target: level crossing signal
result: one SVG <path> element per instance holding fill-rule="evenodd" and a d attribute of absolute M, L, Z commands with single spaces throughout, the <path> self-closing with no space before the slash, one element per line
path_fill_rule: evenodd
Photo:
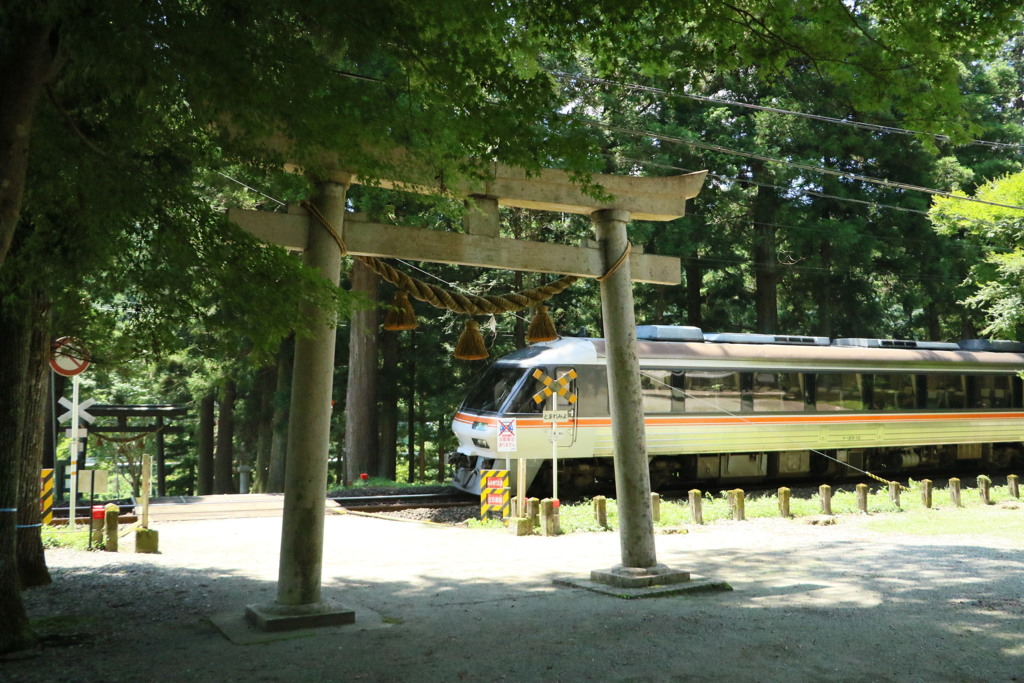
<path fill-rule="evenodd" d="M 577 396 L 569 390 L 570 382 L 578 376 L 575 370 L 571 369 L 556 379 L 552 378 L 541 370 L 537 368 L 532 375 L 537 380 L 543 384 L 544 388 L 535 394 L 532 398 L 536 404 L 540 404 L 556 393 L 564 398 L 570 404 L 575 404 L 577 400 Z"/>

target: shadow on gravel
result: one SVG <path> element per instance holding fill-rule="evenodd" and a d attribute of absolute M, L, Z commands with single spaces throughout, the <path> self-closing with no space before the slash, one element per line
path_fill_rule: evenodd
<path fill-rule="evenodd" d="M 682 541 L 658 555 L 665 564 L 729 581 L 735 592 L 629 601 L 551 585 L 559 571 L 536 571 L 523 579 L 491 578 L 485 558 L 449 558 L 452 565 L 476 567 L 472 579 L 454 579 L 435 563 L 427 572 L 410 562 L 408 580 L 382 579 L 371 567 L 325 574 L 324 596 L 375 610 L 390 627 L 364 630 L 344 626 L 319 635 L 248 646 L 230 644 L 208 621 L 210 615 L 243 608 L 246 603 L 273 600 L 277 585 L 220 569 L 186 569 L 116 559 L 100 567 L 68 566 L 53 570 L 54 585 L 24 593 L 27 605 L 45 644 L 37 654 L 0 662 L 0 679 L 16 681 L 306 681 L 691 680 L 726 677 L 737 681 L 810 680 L 1020 680 L 1024 653 L 1024 607 L 1021 602 L 1024 551 L 908 542 L 879 545 L 828 541 L 804 550 L 688 550 Z"/>

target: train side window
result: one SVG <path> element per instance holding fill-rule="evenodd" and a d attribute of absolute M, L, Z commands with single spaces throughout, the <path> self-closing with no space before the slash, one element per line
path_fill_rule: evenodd
<path fill-rule="evenodd" d="M 689 413 L 699 413 L 718 412 L 737 413 L 741 411 L 740 372 L 706 370 L 686 371 L 684 381 L 686 394 L 685 411 Z"/>
<path fill-rule="evenodd" d="M 966 405 L 966 399 L 965 376 L 956 374 L 929 374 L 923 376 L 926 392 L 925 407 L 929 409 L 964 409 Z"/>
<path fill-rule="evenodd" d="M 971 394 L 971 403 L 970 407 L 983 409 L 998 408 L 1011 408 L 1014 402 L 1012 377 L 1007 375 L 976 375 L 971 378 L 973 387 Z"/>
<path fill-rule="evenodd" d="M 880 373 L 873 375 L 870 407 L 874 410 L 908 410 L 916 408 L 916 392 L 914 386 L 914 375 L 899 373 Z"/>
<path fill-rule="evenodd" d="M 853 373 L 817 373 L 815 381 L 815 403 L 817 411 L 856 411 L 864 409 L 864 395 L 861 388 L 860 375 Z"/>
<path fill-rule="evenodd" d="M 646 369 L 641 371 L 640 378 L 643 409 L 645 413 L 673 413 L 673 398 L 674 390 L 670 384 L 671 372 L 667 370 L 653 369 Z"/>
<path fill-rule="evenodd" d="M 804 392 L 801 381 L 802 377 L 799 373 L 753 372 L 753 412 L 798 412 L 804 410 Z"/>

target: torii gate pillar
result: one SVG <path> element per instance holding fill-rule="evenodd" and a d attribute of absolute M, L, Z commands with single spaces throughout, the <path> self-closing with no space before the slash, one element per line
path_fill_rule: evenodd
<path fill-rule="evenodd" d="M 636 399 L 641 393 L 634 303 L 628 251 L 630 247 L 625 227 L 630 217 L 629 211 L 609 209 L 595 212 L 591 215 L 609 274 L 600 283 L 602 314 L 607 353 L 607 367 L 615 465 L 616 498 L 620 509 L 620 541 L 622 566 L 634 568 L 648 568 L 657 565 L 653 531 L 653 521 L 650 497 L 650 477 L 646 452 L 645 429 L 642 406 Z"/>
<path fill-rule="evenodd" d="M 321 596 L 321 584 L 324 526 L 324 497 L 327 485 L 327 448 L 330 441 L 331 402 L 335 351 L 336 322 L 331 314 L 312 304 L 306 304 L 303 313 L 313 324 L 313 336 L 296 338 L 285 476 L 285 491 L 277 597 L 275 602 L 246 606 L 246 620 L 267 631 L 355 623 L 355 612 Z M 337 286 L 340 280 L 342 254 L 339 245 L 323 226 L 311 220 L 303 258 L 306 265 L 318 270 L 321 276 Z M 343 225 L 348 184 L 343 182 L 328 182 L 320 185 L 316 205 L 332 225 Z"/>

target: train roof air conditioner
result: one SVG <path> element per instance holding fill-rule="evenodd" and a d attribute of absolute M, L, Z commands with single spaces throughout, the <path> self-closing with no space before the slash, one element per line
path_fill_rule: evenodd
<path fill-rule="evenodd" d="M 704 341 L 704 336 L 701 328 L 690 326 L 648 325 L 641 325 L 636 328 L 638 340 L 653 341 Z"/>

